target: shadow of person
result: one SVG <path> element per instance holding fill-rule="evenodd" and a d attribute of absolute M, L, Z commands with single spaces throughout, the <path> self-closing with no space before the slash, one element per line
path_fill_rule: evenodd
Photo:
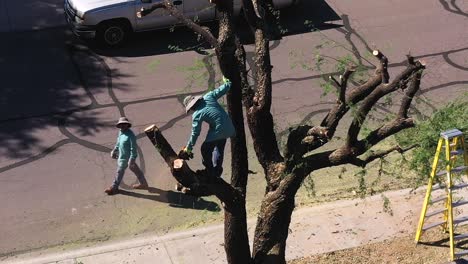
<path fill-rule="evenodd" d="M 168 191 L 162 190 L 154 187 L 150 187 L 146 190 L 151 194 L 146 194 L 138 192 L 134 192 L 120 189 L 118 194 L 144 199 L 146 199 L 158 202 L 168 203 L 172 207 L 192 209 L 199 210 L 206 210 L 216 212 L 222 210 L 216 202 L 204 200 L 203 198 L 186 195 L 182 193 L 172 191 Z"/>

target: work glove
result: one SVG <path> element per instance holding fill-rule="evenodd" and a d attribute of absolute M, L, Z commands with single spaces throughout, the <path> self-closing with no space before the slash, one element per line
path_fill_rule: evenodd
<path fill-rule="evenodd" d="M 223 82 L 226 83 L 231 82 L 229 79 L 224 76 L 223 77 Z"/>
<path fill-rule="evenodd" d="M 193 158 L 193 154 L 191 150 L 186 147 L 184 148 L 178 153 L 178 157 L 181 159 L 186 160 L 192 159 Z"/>
<path fill-rule="evenodd" d="M 118 159 L 119 153 L 118 148 L 114 148 L 111 152 L 110 154 L 112 159 Z"/>

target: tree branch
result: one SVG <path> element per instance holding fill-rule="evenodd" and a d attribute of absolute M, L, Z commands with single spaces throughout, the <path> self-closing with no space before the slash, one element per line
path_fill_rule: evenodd
<path fill-rule="evenodd" d="M 415 73 L 425 68 L 424 64 L 419 61 L 415 62 L 409 59 L 407 68 L 400 73 L 390 84 L 382 85 L 378 86 L 370 95 L 365 98 L 350 126 L 348 130 L 348 135 L 346 144 L 349 148 L 355 145 L 357 141 L 357 137 L 360 131 L 365 119 L 369 112 L 378 100 L 384 96 L 400 88 L 404 89 L 410 77 Z"/>
<path fill-rule="evenodd" d="M 404 129 L 409 128 L 414 126 L 414 120 L 411 118 L 402 118 L 396 117 L 393 121 L 382 126 L 378 128 L 373 131 L 364 139 L 358 142 L 355 146 L 364 145 L 368 145 L 373 146 L 388 137 L 395 134 L 400 131 Z M 369 149 L 368 147 L 365 148 Z"/>
<path fill-rule="evenodd" d="M 369 155 L 363 159 L 356 158 L 350 162 L 352 164 L 356 166 L 363 167 L 375 160 L 386 156 L 392 152 L 396 151 L 399 153 L 403 153 L 412 149 L 419 146 L 417 145 L 419 144 L 413 144 L 413 145 L 403 148 L 398 145 L 395 146 L 386 150 L 379 151 L 373 152 Z"/>
<path fill-rule="evenodd" d="M 213 48 L 217 49 L 219 46 L 218 42 L 211 32 L 197 24 L 183 15 L 172 3 L 167 0 L 162 0 L 164 1 L 153 4 L 150 8 L 143 8 L 137 13 L 137 17 L 140 18 L 145 16 L 157 9 L 164 8 L 172 16 L 176 18 L 186 26 L 194 31 L 203 37 Z"/>
<path fill-rule="evenodd" d="M 357 161 L 357 157 L 363 154 L 384 139 L 402 130 L 413 126 L 415 124 L 411 118 L 404 119 L 398 118 L 393 121 L 373 131 L 364 139 L 351 146 L 345 144 L 339 148 L 331 151 L 327 151 L 311 155 L 304 159 L 308 169 L 313 170 L 350 163 L 355 164 Z"/>
<path fill-rule="evenodd" d="M 340 89 L 340 85 L 341 86 L 340 82 L 338 82 L 334 76 L 329 76 L 329 79 L 335 84 L 336 88 Z"/>
<path fill-rule="evenodd" d="M 361 101 L 369 95 L 378 85 L 382 83 L 382 79 L 384 68 L 385 62 L 381 61 L 378 65 L 373 77 L 367 80 L 367 82 L 347 92 L 347 86 L 348 80 L 351 75 L 355 70 L 355 68 L 348 68 L 345 72 L 339 84 L 341 93 L 340 94 L 340 99 L 337 103 L 329 112 L 325 117 L 321 123 L 321 126 L 328 127 L 331 138 L 334 134 L 339 123 L 343 117 L 349 110 L 351 106 L 356 104 Z M 376 57 L 380 60 L 383 59 L 379 51 Z"/>
<path fill-rule="evenodd" d="M 347 86 L 347 83 L 350 76 L 356 71 L 356 67 L 354 66 L 352 67 L 350 67 L 345 70 L 344 74 L 340 77 L 341 81 L 341 86 Z"/>
<path fill-rule="evenodd" d="M 339 99 L 342 104 L 346 104 L 346 92 L 348 84 L 348 80 L 351 75 L 351 74 L 355 72 L 355 67 L 351 67 L 353 68 L 347 68 L 345 72 L 342 76 L 340 76 L 341 83 L 340 84 Z"/>
<path fill-rule="evenodd" d="M 249 126 L 254 144 L 255 151 L 259 161 L 265 171 L 265 175 L 279 175 L 274 173 L 269 172 L 276 171 L 279 163 L 283 163 L 284 160 L 280 153 L 274 129 L 273 117 L 271 113 L 272 91 L 271 73 L 272 69 L 269 50 L 269 41 L 266 35 L 266 28 L 265 21 L 257 17 L 254 10 L 261 10 L 262 0 L 257 0 L 253 1 L 247 0 L 243 0 L 243 7 L 248 23 L 254 31 L 255 41 L 255 56 L 254 61 L 255 67 L 254 78 L 256 81 L 254 95 L 246 111 Z M 267 178 L 267 186 L 271 184 L 280 180 Z"/>
<path fill-rule="evenodd" d="M 307 153 L 324 145 L 329 140 L 329 136 L 328 129 L 324 127 L 318 126 L 301 125 L 294 128 L 290 128 L 290 133 L 289 133 L 285 151 L 285 155 L 286 163 L 288 168 L 292 166 L 301 160 L 303 155 Z"/>
<path fill-rule="evenodd" d="M 304 171 L 303 175 L 304 178 L 308 175 L 313 171 L 321 169 L 328 167 L 337 166 L 347 164 L 352 164 L 361 167 L 365 167 L 369 163 L 376 159 L 383 157 L 394 151 L 401 153 L 406 152 L 420 145 L 415 144 L 407 147 L 394 146 L 386 150 L 379 151 L 371 153 L 371 154 L 363 159 L 360 159 L 357 157 L 363 154 L 371 148 L 366 149 L 364 148 L 358 150 L 356 149 L 352 150 L 348 148 L 342 147 L 334 150 L 326 151 L 320 153 L 316 153 L 306 157 L 302 161 L 304 165 Z"/>
<path fill-rule="evenodd" d="M 378 58 L 381 64 L 380 71 L 383 85 L 384 84 L 388 84 L 389 80 L 388 65 L 388 61 L 387 57 L 378 50 L 374 50 L 373 53 L 374 56 Z"/>
<path fill-rule="evenodd" d="M 242 95 L 242 99 L 243 103 L 246 108 L 247 109 L 253 106 L 253 102 L 254 92 L 250 85 L 248 80 L 246 58 L 246 53 L 244 47 L 240 42 L 240 41 L 237 37 L 235 40 L 237 49 L 235 54 L 237 62 L 239 66 L 241 82 Z"/>
<path fill-rule="evenodd" d="M 262 0 L 261 3 L 265 10 L 265 15 L 264 20 L 266 21 L 266 25 L 267 35 L 270 40 L 278 40 L 282 38 L 282 35 L 280 25 L 278 19 L 279 21 L 279 16 L 276 16 L 275 11 L 274 5 L 272 0 Z"/>
<path fill-rule="evenodd" d="M 386 138 L 404 129 L 414 126 L 414 120 L 407 117 L 407 111 L 415 94 L 419 89 L 420 85 L 420 81 L 425 64 L 419 61 L 415 61 L 411 56 L 408 56 L 408 66 L 389 84 L 380 85 L 373 90 L 368 89 L 369 94 L 364 98 L 361 106 L 358 111 L 357 116 L 353 121 L 349 128 L 347 141 L 343 146 L 337 149 L 320 153 L 312 154 L 301 161 L 306 164 L 306 173 L 317 169 L 349 163 L 356 164 L 362 164 L 371 161 L 386 153 L 378 153 L 363 160 L 356 158 L 361 155 Z M 410 87 L 406 89 L 406 97 L 402 99 L 402 104 L 399 111 L 399 115 L 392 121 L 372 131 L 367 137 L 362 140 L 358 141 L 357 136 L 360 130 L 363 121 L 371 109 L 380 98 L 400 88 L 406 88 L 409 79 L 411 79 L 411 83 Z M 338 111 L 338 107 L 331 111 L 336 118 L 343 114 L 346 109 L 342 108 Z M 363 90 L 348 97 L 347 101 L 357 100 L 356 98 L 363 96 Z M 378 68 L 375 73 L 380 75 L 379 79 L 383 78 Z M 382 59 L 381 65 L 385 64 L 382 54 L 378 56 Z M 399 150 L 396 146 L 388 151 Z M 323 122 L 331 120 L 329 115 Z M 333 132 L 328 130 L 329 135 Z"/>
<path fill-rule="evenodd" d="M 401 101 L 401 104 L 398 116 L 402 118 L 407 118 L 408 116 L 408 111 L 412 102 L 412 100 L 419 89 L 422 75 L 422 71 L 417 71 L 412 77 L 410 87 L 406 90 L 405 94 Z"/>
<path fill-rule="evenodd" d="M 272 93 L 271 73 L 272 67 L 270 59 L 269 46 L 269 40 L 266 33 L 268 25 L 264 18 L 265 12 L 264 6 L 265 4 L 265 0 L 243 0 L 243 9 L 248 23 L 253 31 L 255 39 L 255 56 L 254 60 L 255 66 L 255 70 L 256 90 L 253 99 L 253 107 L 252 111 L 270 111 L 271 105 L 271 91 Z"/>
<path fill-rule="evenodd" d="M 240 192 L 228 184 L 223 180 L 219 178 L 213 179 L 207 176 L 204 170 L 200 170 L 195 172 L 191 170 L 186 161 L 179 159 L 177 155 L 171 146 L 164 137 L 159 129 L 156 125 L 151 125 L 145 129 L 146 135 L 166 162 L 169 167 L 174 178 L 186 188 L 184 193 L 195 196 L 205 196 L 214 195 L 224 202 L 229 203 L 236 200 L 238 195 L 242 195 Z"/>

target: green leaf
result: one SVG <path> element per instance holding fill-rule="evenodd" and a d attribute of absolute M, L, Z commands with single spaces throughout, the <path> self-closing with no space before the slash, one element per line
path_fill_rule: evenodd
<path fill-rule="evenodd" d="M 412 151 L 411 155 L 408 159 L 409 168 L 419 174 L 421 181 L 425 180 L 429 175 L 434 157 L 440 133 L 450 129 L 456 128 L 462 131 L 465 135 L 468 131 L 468 123 L 465 121 L 468 116 L 468 92 L 458 98 L 458 100 L 448 104 L 433 113 L 431 116 L 421 120 L 417 123 L 416 127 L 402 131 L 395 136 L 398 143 L 402 146 L 407 146 L 415 144 L 419 144 L 420 147 Z M 444 166 L 443 162 L 439 162 L 439 166 Z"/>
<path fill-rule="evenodd" d="M 150 71 L 155 71 L 157 67 L 161 64 L 161 60 L 160 59 L 156 59 L 154 60 L 148 64 L 148 69 L 149 67 Z"/>

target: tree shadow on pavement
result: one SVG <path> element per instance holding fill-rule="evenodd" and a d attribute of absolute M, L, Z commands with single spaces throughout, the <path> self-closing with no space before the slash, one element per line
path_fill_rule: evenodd
<path fill-rule="evenodd" d="M 306 33 L 317 30 L 326 30 L 340 27 L 343 25 L 330 23 L 334 21 L 341 21 L 341 17 L 323 0 L 302 0 L 296 5 L 281 11 L 280 22 L 281 27 L 286 31 L 283 35 L 287 36 Z"/>
<path fill-rule="evenodd" d="M 67 44 L 72 38 L 71 33 L 63 28 L 53 28 L 45 30 L 25 32 L 5 33 L 0 33 L 0 68 L 2 75 L 0 106 L 0 157 L 16 159 L 29 158 L 33 155 L 39 155 L 63 138 L 57 128 L 64 131 L 70 129 L 77 131 L 77 136 L 83 136 L 95 134 L 102 129 L 108 128 L 114 124 L 103 122 L 87 110 L 95 110 L 102 111 L 105 106 L 98 99 L 106 96 L 116 90 L 129 90 L 126 84 L 116 81 L 110 83 L 109 78 L 123 79 L 127 77 L 114 70 L 109 69 L 103 60 L 97 56 L 93 56 L 85 49 L 81 50 Z M 83 113 L 78 119 L 74 114 L 78 112 Z M 73 143 L 74 139 L 67 139 L 67 143 Z M 44 139 L 49 139 L 48 143 L 44 143 Z M 97 148 L 101 151 L 108 148 Z M 118 117 L 118 110 L 114 116 Z"/>
<path fill-rule="evenodd" d="M 5 32 L 14 32 L 23 31 L 38 30 L 65 25 L 66 23 L 63 8 L 63 0 L 37 0 L 33 1 L 4 1 L 1 5 L 2 15 L 7 17 L 4 24 L 0 25 L 0 28 L 8 27 L 9 30 L 5 30 Z M 2 9 L 6 9 L 4 14 Z"/>
<path fill-rule="evenodd" d="M 218 212 L 221 210 L 218 204 L 214 202 L 205 200 L 202 198 L 186 195 L 182 193 L 171 191 L 167 191 L 163 190 L 153 187 L 149 187 L 148 192 L 152 194 L 146 194 L 138 192 L 133 192 L 125 190 L 119 190 L 119 194 L 133 197 L 142 199 L 146 199 L 158 202 L 167 203 L 172 207 L 192 209 L 199 210 L 206 210 L 214 212 Z"/>
<path fill-rule="evenodd" d="M 450 0 L 450 3 L 449 0 L 439 0 L 440 3 L 445 10 L 454 14 L 463 16 L 468 17 L 468 12 L 464 11 L 459 5 L 457 2 L 457 0 Z"/>
<path fill-rule="evenodd" d="M 113 56 L 132 57 L 159 55 L 185 51 L 195 51 L 202 54 L 206 53 L 205 49 L 210 48 L 204 40 L 200 38 L 189 29 L 185 27 L 177 27 L 170 30 L 161 30 L 139 33 L 135 33 L 131 39 L 122 47 L 113 49 L 103 49 L 91 44 L 94 52 L 101 55 L 113 57 Z M 342 26 L 327 22 L 341 20 L 340 16 L 323 0 L 305 1 L 299 1 L 297 5 L 281 10 L 280 21 L 281 28 L 284 36 L 302 34 L 317 30 L 325 30 Z M 253 44 L 253 36 L 249 27 L 242 18 L 238 20 L 237 29 L 243 43 L 248 44 Z M 202 25 L 209 28 L 215 36 L 218 32 L 218 22 L 210 22 Z"/>

